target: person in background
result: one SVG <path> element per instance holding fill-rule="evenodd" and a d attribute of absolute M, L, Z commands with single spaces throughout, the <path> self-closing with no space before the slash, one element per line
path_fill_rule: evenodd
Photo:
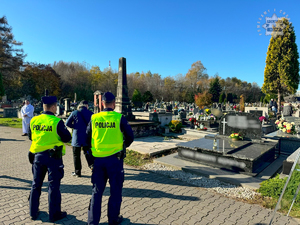
<path fill-rule="evenodd" d="M 87 163 L 90 169 L 94 168 L 93 167 L 93 157 L 91 153 L 90 147 L 87 143 L 87 137 L 86 132 L 87 126 L 90 121 L 91 117 L 93 113 L 92 112 L 88 110 L 88 101 L 82 100 L 78 106 L 78 110 L 73 111 L 69 117 L 66 122 L 66 126 L 67 126 L 73 129 L 72 139 L 73 153 L 74 166 L 75 170 L 72 174 L 72 175 L 77 177 L 81 177 L 82 164 L 81 163 L 81 149 L 83 150 Z"/>
<path fill-rule="evenodd" d="M 273 103 L 272 110 L 275 114 L 276 116 L 277 113 L 277 109 L 278 111 L 277 107 L 278 108 L 276 100 L 274 100 Z"/>
<path fill-rule="evenodd" d="M 36 220 L 39 214 L 39 203 L 43 181 L 47 172 L 48 172 L 48 194 L 49 216 L 49 221 L 52 222 L 59 220 L 67 216 L 66 212 L 61 211 L 61 201 L 60 182 L 64 175 L 64 167 L 62 157 L 65 153 L 65 144 L 71 140 L 71 135 L 65 126 L 63 121 L 55 115 L 57 108 L 57 98 L 54 96 L 44 96 L 42 99 L 44 112 L 41 115 L 33 117 L 30 123 L 30 127 L 28 135 L 29 138 L 32 142 L 28 155 L 29 161 L 32 165 L 33 180 L 29 200 L 29 207 L 31 219 Z"/>
<path fill-rule="evenodd" d="M 272 111 L 272 107 L 274 106 L 274 102 L 272 98 L 269 103 L 269 107 Z"/>
<path fill-rule="evenodd" d="M 130 146 L 134 139 L 133 132 L 125 117 L 121 114 L 113 111 L 115 108 L 115 96 L 110 92 L 103 93 L 102 102 L 104 110 L 99 113 L 93 115 L 87 129 L 88 138 L 88 142 L 91 143 L 93 156 L 95 157 L 94 166 L 91 181 L 93 185 L 92 196 L 88 210 L 88 225 L 98 225 L 101 217 L 101 208 L 102 196 L 108 179 L 110 184 L 110 197 L 108 203 L 108 208 L 107 213 L 109 225 L 116 225 L 122 222 L 123 218 L 120 214 L 120 210 L 122 199 L 122 190 L 124 179 L 124 175 L 123 160 L 126 155 L 126 147 Z"/>
<path fill-rule="evenodd" d="M 34 108 L 27 99 L 26 101 L 25 99 L 24 105 L 21 109 L 22 123 L 22 128 L 23 132 L 22 136 L 26 136 L 28 135 L 28 131 L 31 119 L 32 119 L 34 112 Z"/>

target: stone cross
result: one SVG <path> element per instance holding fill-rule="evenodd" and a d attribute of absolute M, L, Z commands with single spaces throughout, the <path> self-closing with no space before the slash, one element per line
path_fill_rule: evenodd
<path fill-rule="evenodd" d="M 225 116 L 222 122 L 223 126 L 223 135 L 225 135 L 225 124 L 227 123 L 225 119 Z"/>

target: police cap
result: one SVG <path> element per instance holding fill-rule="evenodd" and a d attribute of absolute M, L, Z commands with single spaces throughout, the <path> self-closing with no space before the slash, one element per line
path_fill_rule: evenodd
<path fill-rule="evenodd" d="M 102 100 L 107 103 L 110 103 L 114 101 L 115 100 L 115 96 L 110 92 L 105 92 L 102 97 Z"/>
<path fill-rule="evenodd" d="M 43 98 L 42 96 L 42 100 L 43 104 L 45 104 L 50 105 L 57 102 L 57 97 L 55 96 L 44 96 Z"/>

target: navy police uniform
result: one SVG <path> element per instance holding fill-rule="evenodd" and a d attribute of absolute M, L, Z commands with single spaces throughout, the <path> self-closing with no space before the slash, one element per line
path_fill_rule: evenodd
<path fill-rule="evenodd" d="M 61 219 L 67 215 L 66 212 L 61 212 L 61 203 L 60 182 L 64 175 L 62 156 L 64 154 L 65 148 L 62 142 L 69 142 L 71 139 L 71 134 L 66 128 L 62 120 L 56 117 L 53 112 L 47 111 L 40 115 L 33 118 L 29 130 L 28 136 L 32 143 L 29 154 L 29 159 L 32 164 L 33 181 L 29 199 L 30 215 L 33 220 L 37 219 L 39 211 L 39 202 L 43 181 L 47 172 L 48 172 L 48 179 L 49 183 L 48 190 L 49 216 L 49 220 L 52 222 Z M 55 96 L 46 96 L 42 98 L 43 104 L 51 105 L 58 101 Z"/>
<path fill-rule="evenodd" d="M 120 216 L 120 210 L 122 199 L 122 190 L 124 179 L 124 175 L 123 160 L 126 154 L 126 147 L 130 146 L 134 139 L 134 136 L 132 130 L 125 117 L 118 113 L 114 112 L 112 108 L 105 108 L 102 112 L 93 115 L 91 120 L 87 128 L 87 133 L 88 143 L 91 143 L 92 154 L 95 158 L 93 172 L 91 180 L 93 185 L 92 196 L 88 211 L 88 224 L 92 225 L 99 224 L 101 213 L 101 208 L 102 196 L 108 179 L 109 180 L 110 186 L 110 196 L 108 204 L 108 221 L 110 225 L 119 224 L 122 220 L 122 216 Z M 103 96 L 103 101 L 107 103 L 113 102 L 115 98 L 113 94 L 107 91 Z"/>

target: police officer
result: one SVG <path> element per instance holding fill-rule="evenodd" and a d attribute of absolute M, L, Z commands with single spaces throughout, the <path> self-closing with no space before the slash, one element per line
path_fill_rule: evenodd
<path fill-rule="evenodd" d="M 62 143 L 71 141 L 71 134 L 66 128 L 62 120 L 54 115 L 56 113 L 57 105 L 57 98 L 54 96 L 44 96 L 42 99 L 44 111 L 41 115 L 32 118 L 28 135 L 30 140 L 32 140 L 29 155 L 29 159 L 32 164 L 33 179 L 31 191 L 29 199 L 30 215 L 32 220 L 36 220 L 39 213 L 39 200 L 41 193 L 41 189 L 46 172 L 48 172 L 48 177 L 49 185 L 48 189 L 49 217 L 50 223 L 61 219 L 67 216 L 67 213 L 61 211 L 61 203 L 60 182 L 64 175 L 62 156 L 65 154 L 65 145 Z"/>
<path fill-rule="evenodd" d="M 115 107 L 115 96 L 109 92 L 103 93 L 102 102 L 105 109 L 101 112 L 93 115 L 87 129 L 87 134 L 91 144 L 92 153 L 95 158 L 93 172 L 91 181 L 93 185 L 92 196 L 88 211 L 88 224 L 93 225 L 98 224 L 100 220 L 102 196 L 108 179 L 109 180 L 110 186 L 110 191 L 111 195 L 108 204 L 108 219 L 109 225 L 121 224 L 123 218 L 120 214 L 120 210 L 122 199 L 122 190 L 124 179 L 123 159 L 126 157 L 126 148 L 133 142 L 134 138 L 132 130 L 126 119 L 119 113 L 113 111 Z"/>

